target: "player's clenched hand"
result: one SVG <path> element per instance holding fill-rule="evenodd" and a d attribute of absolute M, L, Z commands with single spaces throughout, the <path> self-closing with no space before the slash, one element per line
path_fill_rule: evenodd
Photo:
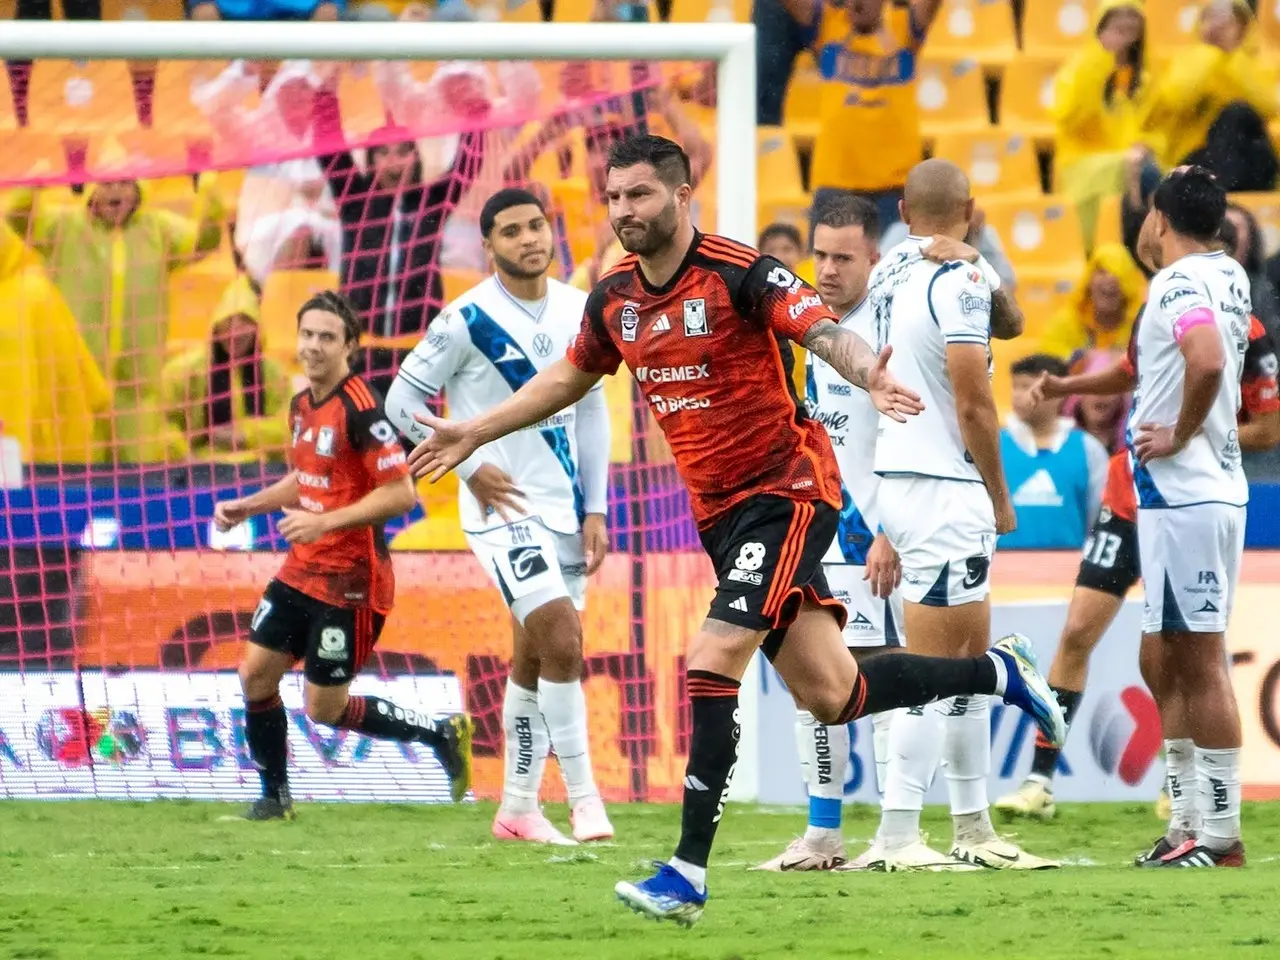
<path fill-rule="evenodd" d="M 920 396 L 903 385 L 890 375 L 886 368 L 893 349 L 887 345 L 881 352 L 867 379 L 867 388 L 875 406 L 880 412 L 899 422 L 906 422 L 906 417 L 919 414 L 924 408 Z"/>
<path fill-rule="evenodd" d="M 494 510 L 508 523 L 525 512 L 519 501 L 525 496 L 507 473 L 492 463 L 483 463 L 466 482 L 470 491 L 479 503 L 482 511 Z"/>
<path fill-rule="evenodd" d="M 1134 441 L 1134 450 L 1141 464 L 1145 464 L 1154 459 L 1169 457 L 1179 452 L 1183 446 L 1176 439 L 1173 428 L 1150 423 L 1144 423 L 1139 426 L 1139 431 Z"/>
<path fill-rule="evenodd" d="M 867 553 L 864 580 L 869 581 L 873 596 L 882 599 L 887 599 L 901 582 L 901 566 L 899 557 L 884 534 L 878 534 Z"/>
<path fill-rule="evenodd" d="M 480 445 L 469 422 L 445 420 L 429 414 L 415 413 L 415 419 L 432 430 L 432 435 L 415 447 L 408 459 L 409 468 L 415 480 L 426 476 L 433 484 L 473 453 Z"/>
<path fill-rule="evenodd" d="M 221 532 L 226 532 L 248 519 L 250 515 L 243 499 L 234 499 L 220 502 L 215 505 L 214 516 L 215 527 Z"/>
<path fill-rule="evenodd" d="M 1033 403 L 1038 403 L 1045 399 L 1054 399 L 1070 395 L 1064 387 L 1064 378 L 1058 377 L 1044 371 L 1031 387 L 1028 394 L 1029 400 Z"/>
<path fill-rule="evenodd" d="M 1006 492 L 1004 496 L 993 500 L 993 508 L 997 535 L 1002 535 L 1013 532 L 1017 527 L 1017 519 L 1015 509 Z"/>
<path fill-rule="evenodd" d="M 582 530 L 583 544 L 587 575 L 592 575 L 598 570 L 606 556 L 609 548 L 609 541 L 605 516 L 601 514 L 588 514 L 583 521 Z"/>
<path fill-rule="evenodd" d="M 329 531 L 328 522 L 324 514 L 319 514 L 297 508 L 284 508 L 284 518 L 277 526 L 278 531 L 291 544 L 308 544 L 313 543 Z"/>

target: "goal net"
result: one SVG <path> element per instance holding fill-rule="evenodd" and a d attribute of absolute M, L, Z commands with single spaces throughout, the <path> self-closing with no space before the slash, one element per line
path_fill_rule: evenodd
<path fill-rule="evenodd" d="M 314 290 L 341 289 L 359 307 L 367 327 L 359 356 L 365 375 L 382 387 L 443 306 L 487 273 L 476 216 L 485 198 L 502 185 L 526 184 L 544 198 L 555 224 L 557 277 L 585 286 L 617 256 L 601 197 L 603 157 L 614 139 L 644 129 L 680 139 L 695 162 L 695 221 L 714 230 L 722 155 L 754 156 L 749 117 L 736 143 L 717 135 L 717 63 L 662 58 L 674 35 L 662 27 L 586 28 L 619 57 L 628 35 L 637 59 L 511 59 L 518 32 L 539 56 L 582 27 L 462 25 L 494 40 L 487 56 L 472 34 L 456 54 L 447 44 L 460 25 L 430 25 L 437 49 L 413 59 L 383 59 L 362 38 L 417 36 L 418 23 L 382 27 L 262 25 L 246 60 L 165 58 L 162 32 L 112 33 L 113 25 L 50 24 L 26 50 L 68 57 L 11 63 L 0 91 L 0 193 L 0 455 L 0 795 L 237 798 L 255 796 L 258 779 L 246 747 L 236 667 L 259 599 L 287 547 L 269 516 L 219 535 L 210 521 L 216 501 L 260 489 L 287 471 L 289 397 L 304 385 L 295 358 L 295 309 Z M 606 799 L 676 799 L 688 746 L 682 651 L 704 613 L 712 585 L 682 488 L 649 413 L 624 375 L 608 383 L 612 436 L 609 520 L 613 552 L 590 586 L 584 624 L 592 757 Z M 476 717 L 477 795 L 495 797 L 502 782 L 502 701 L 512 634 L 503 601 L 465 547 L 457 518 L 457 480 L 420 488 L 421 506 L 388 527 L 399 593 L 381 640 L 354 687 L 439 714 L 466 706 Z M 295 795 L 320 799 L 442 800 L 448 792 L 430 753 L 320 727 L 305 718 L 297 676 L 285 682 Z M 231 24 L 166 26 L 198 30 L 210 57 L 237 50 Z M 750 239 L 754 209 L 736 212 L 738 237 Z M 75 60 L 77 54 L 103 55 L 104 35 L 123 58 Z M 546 796 L 561 793 L 553 764 Z"/>

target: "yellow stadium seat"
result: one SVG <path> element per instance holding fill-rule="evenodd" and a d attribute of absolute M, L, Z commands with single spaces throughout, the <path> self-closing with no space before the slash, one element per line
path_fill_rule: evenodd
<path fill-rule="evenodd" d="M 84 136 L 104 132 L 116 132 L 137 127 L 132 78 L 127 63 L 117 60 L 92 61 L 80 63 L 62 60 L 37 60 L 32 64 L 28 93 L 28 122 L 32 127 L 67 135 Z"/>
<path fill-rule="evenodd" d="M 474 287 L 485 278 L 486 274 L 478 271 L 454 268 L 445 268 L 442 272 L 442 280 L 445 304 L 451 302 Z"/>
<path fill-rule="evenodd" d="M 583 22 L 589 20 L 596 0 L 554 0 L 552 22 Z M 649 15 L 651 21 L 658 21 L 657 13 L 650 4 Z"/>
<path fill-rule="evenodd" d="M 984 131 L 939 135 L 932 155 L 954 162 L 964 168 L 969 177 L 973 193 L 979 197 L 1040 195 L 1041 186 L 1038 162 L 1031 141 L 1022 134 L 992 128 Z"/>
<path fill-rule="evenodd" d="M 548 181 L 554 209 L 560 215 L 566 234 L 573 263 L 578 264 L 590 258 L 596 254 L 599 222 L 592 214 L 594 206 L 587 181 L 582 176 Z"/>
<path fill-rule="evenodd" d="M 103 20 L 143 19 L 150 20 L 165 20 L 172 21 L 185 19 L 185 10 L 182 0 L 102 0 L 101 11 Z"/>
<path fill-rule="evenodd" d="M 917 98 L 921 113 L 922 128 L 926 137 L 931 139 L 947 133 L 985 129 L 990 125 L 985 82 L 980 67 L 975 60 L 924 60 L 920 65 Z"/>
<path fill-rule="evenodd" d="M 751 22 L 751 0 L 672 0 L 669 18 L 669 22 Z"/>
<path fill-rule="evenodd" d="M 1089 250 L 1106 243 L 1123 243 L 1122 216 L 1122 198 L 1118 193 L 1102 198 L 1099 208 L 1095 233 L 1091 244 L 1086 244 Z"/>
<path fill-rule="evenodd" d="M 1022 50 L 1025 55 L 1052 58 L 1061 61 L 1072 54 L 1093 29 L 1095 0 L 1024 0 L 1022 23 Z"/>
<path fill-rule="evenodd" d="M 1263 47 L 1272 50 L 1280 47 L 1280 0 L 1258 0 L 1257 7 L 1257 16 L 1264 39 Z"/>
<path fill-rule="evenodd" d="M 1012 381 L 1010 368 L 1014 362 L 1034 352 L 1034 346 L 1024 336 L 1010 341 L 991 339 L 992 364 L 993 368 L 992 386 L 995 403 L 1001 422 L 1012 409 Z"/>
<path fill-rule="evenodd" d="M 235 279 L 235 270 L 229 258 L 222 258 L 215 255 L 190 266 L 181 267 L 172 274 L 168 287 L 169 315 L 168 344 L 170 351 L 208 340 L 213 312 L 231 281 Z M 264 346 L 274 349 L 280 345 L 268 343 L 264 333 Z M 291 336 L 288 345 L 292 346 L 296 338 Z"/>
<path fill-rule="evenodd" d="M 995 199 L 982 203 L 987 222 L 996 229 L 1007 253 L 1019 276 L 1054 279 L 1078 277 L 1083 269 L 1085 257 L 1080 224 L 1074 206 L 1059 196 L 1009 200 Z"/>
<path fill-rule="evenodd" d="M 802 236 L 808 236 L 811 202 L 809 194 L 801 192 L 793 194 L 775 194 L 768 197 L 761 196 L 757 206 L 757 228 L 762 229 L 771 224 L 778 223 L 789 224 L 799 230 Z M 711 224 L 703 229 L 714 229 Z"/>
<path fill-rule="evenodd" d="M 757 128 L 757 188 L 760 196 L 803 193 L 803 185 L 799 160 L 794 142 L 789 132 L 783 127 L 761 126 Z"/>
<path fill-rule="evenodd" d="M 1034 275 L 1027 277 L 1019 275 L 1015 293 L 1017 302 L 1025 317 L 1025 326 L 1021 341 L 1025 344 L 1035 343 L 1042 335 L 1052 317 L 1069 299 L 1078 279 L 1039 277 Z"/>
<path fill-rule="evenodd" d="M 930 31 L 924 47 L 924 56 L 930 59 L 975 59 L 984 66 L 999 67 L 1008 63 L 1017 53 L 1013 11 L 1009 0 L 943 0 L 942 6 Z"/>
<path fill-rule="evenodd" d="M 790 82 L 787 87 L 783 111 L 784 123 L 797 143 L 808 148 L 817 136 L 820 120 L 822 80 L 812 54 L 805 52 L 797 58 Z"/>
<path fill-rule="evenodd" d="M 366 137 L 369 133 L 386 125 L 387 112 L 371 73 L 367 68 L 356 72 L 348 68 L 341 71 L 339 80 L 338 91 L 343 131 L 350 142 Z"/>
<path fill-rule="evenodd" d="M 66 175 L 68 164 L 66 147 L 61 136 L 48 131 L 21 128 L 4 133 L 4 147 L 0 152 L 0 180 L 13 180 L 53 178 Z"/>
<path fill-rule="evenodd" d="M 190 95 L 193 82 L 213 80 L 228 64 L 224 61 L 166 61 L 159 62 L 156 71 L 152 111 L 152 126 L 174 136 L 192 140 L 212 138 L 212 129 L 203 114 L 192 104 Z"/>
<path fill-rule="evenodd" d="M 5 75 L 0 77 L 0 131 L 8 131 L 18 128 L 18 119 L 14 109 L 12 97 L 6 70 Z"/>
<path fill-rule="evenodd" d="M 126 175 L 132 178 L 146 179 L 159 175 L 166 176 L 190 169 L 187 144 L 182 140 L 155 129 L 136 128 L 115 134 L 93 137 L 88 141 L 85 161 L 86 171 L 96 179 L 107 179 L 113 174 Z"/>
<path fill-rule="evenodd" d="M 338 279 L 335 273 L 325 270 L 281 270 L 269 273 L 263 286 L 261 331 L 267 350 L 274 355 L 279 354 L 290 355 L 295 352 L 297 311 L 300 305 L 319 291 L 337 289 Z"/>
<path fill-rule="evenodd" d="M 1195 0 L 1146 0 L 1146 42 L 1149 50 L 1164 52 L 1198 42 L 1200 11 L 1203 5 Z"/>
<path fill-rule="evenodd" d="M 501 11 L 501 19 L 505 22 L 542 22 L 542 13 L 541 4 L 536 0 L 506 0 Z"/>
<path fill-rule="evenodd" d="M 1256 192 L 1254 193 L 1235 193 L 1230 195 L 1230 201 L 1248 209 L 1257 220 L 1265 238 L 1266 253 L 1274 252 L 1280 245 L 1280 192 Z"/>
<path fill-rule="evenodd" d="M 1009 130 L 1019 132 L 1039 142 L 1052 141 L 1055 127 L 1048 112 L 1053 102 L 1053 82 L 1061 62 L 1052 58 L 1023 56 L 1012 61 L 1003 74 L 999 104 L 999 125 Z"/>

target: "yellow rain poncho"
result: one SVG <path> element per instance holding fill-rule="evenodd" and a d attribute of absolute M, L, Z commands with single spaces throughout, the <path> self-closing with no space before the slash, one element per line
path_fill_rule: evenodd
<path fill-rule="evenodd" d="M 49 282 L 38 259 L 7 224 L 0 221 L 0 340 L 0 431 L 18 439 L 25 461 L 39 463 L 85 463 L 91 461 L 95 414 L 107 410 L 110 398 L 105 381 L 77 329 L 76 322 L 58 290 Z"/>
<path fill-rule="evenodd" d="M 1079 352 L 1095 349 L 1123 351 L 1127 348 L 1133 325 L 1146 296 L 1147 280 L 1124 246 L 1117 243 L 1100 244 L 1094 251 L 1087 264 L 1083 276 L 1073 292 L 1070 302 L 1055 314 L 1041 339 L 1038 350 L 1070 362 Z M 1123 320 L 1115 327 L 1103 328 L 1097 323 L 1091 291 L 1092 278 L 1099 271 L 1107 272 L 1118 280 L 1123 299 Z"/>
<path fill-rule="evenodd" d="M 253 462 L 261 459 L 284 460 L 290 435 L 286 414 L 291 394 L 289 376 L 279 364 L 262 353 L 262 343 L 258 344 L 262 396 L 260 412 L 255 415 L 248 409 L 247 385 L 241 368 L 232 368 L 229 373 L 230 413 L 236 436 L 234 449 L 215 449 L 207 437 L 210 409 L 211 360 L 214 348 L 212 338 L 234 316 L 242 316 L 258 323 L 260 319 L 259 300 L 245 278 L 240 277 L 229 286 L 211 317 L 210 341 L 191 348 L 165 364 L 162 376 L 163 405 L 170 431 L 169 449 L 186 452 L 192 457 L 223 462 Z"/>

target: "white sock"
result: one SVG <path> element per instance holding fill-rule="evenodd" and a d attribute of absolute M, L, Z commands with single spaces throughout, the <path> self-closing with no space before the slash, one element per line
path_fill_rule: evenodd
<path fill-rule="evenodd" d="M 1172 843 L 1177 844 L 1197 836 L 1199 829 L 1197 772 L 1195 743 L 1189 738 L 1165 739 L 1166 765 L 1166 787 L 1171 801 L 1171 814 L 1166 838 Z"/>
<path fill-rule="evenodd" d="M 996 836 L 987 813 L 988 805 L 987 781 L 990 769 L 990 742 L 989 697 L 980 695 L 958 696 L 941 701 L 934 706 L 942 719 L 943 731 L 942 765 L 947 786 L 956 839 L 970 842 L 992 839 Z"/>
<path fill-rule="evenodd" d="M 819 841 L 840 837 L 844 787 L 849 756 L 850 735 L 847 726 L 827 726 L 820 723 L 808 711 L 797 709 L 797 744 L 800 750 L 802 769 L 807 768 L 806 782 L 809 800 L 809 816 L 805 837 L 810 840 Z"/>
<path fill-rule="evenodd" d="M 501 806 L 506 812 L 517 815 L 535 812 L 538 808 L 538 797 L 546 761 L 550 746 L 550 739 L 540 710 L 536 691 L 520 687 L 509 678 L 504 699 L 503 714 L 505 741 L 504 783 Z"/>
<path fill-rule="evenodd" d="M 696 890 L 700 893 L 705 890 L 707 868 L 686 862 L 677 857 L 672 857 L 669 862 L 671 866 L 693 885 Z"/>
<path fill-rule="evenodd" d="M 942 724 L 940 713 L 930 705 L 900 710 L 895 718 L 889 733 L 889 757 L 885 788 L 882 800 L 882 817 L 876 840 L 891 849 L 919 840 L 919 821 L 925 795 L 932 782 L 942 748 Z"/>
<path fill-rule="evenodd" d="M 876 769 L 876 777 L 877 791 L 883 796 L 887 777 L 889 754 L 889 734 L 895 714 L 900 711 L 889 710 L 873 714 L 871 718 L 873 730 L 872 738 L 873 742 L 873 752 Z"/>
<path fill-rule="evenodd" d="M 556 682 L 539 679 L 538 700 L 562 774 L 567 789 L 569 804 L 573 806 L 585 799 L 598 796 L 590 761 L 585 695 L 580 681 Z"/>
<path fill-rule="evenodd" d="M 1240 840 L 1241 832 L 1240 822 L 1241 790 L 1239 767 L 1240 748 L 1208 749 L 1196 747 L 1195 762 L 1198 781 L 1198 807 L 1201 819 L 1200 843 L 1214 852 L 1224 852 Z"/>

